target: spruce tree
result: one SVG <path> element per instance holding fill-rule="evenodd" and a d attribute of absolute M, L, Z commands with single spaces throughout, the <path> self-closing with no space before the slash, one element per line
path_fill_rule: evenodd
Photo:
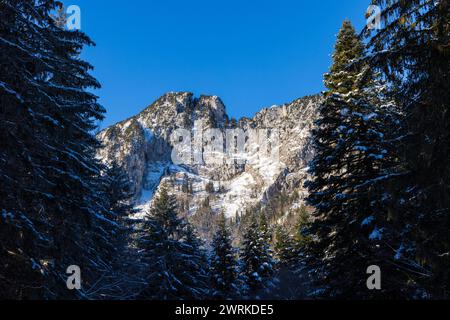
<path fill-rule="evenodd" d="M 305 266 L 304 249 L 306 242 L 306 237 L 302 237 L 302 241 L 298 240 L 297 236 L 294 237 L 288 233 L 286 229 L 282 226 L 278 226 L 275 233 L 276 239 L 275 245 L 274 247 L 277 259 L 276 277 L 277 285 L 271 293 L 271 298 L 292 300 L 305 299 L 312 286 L 309 273 L 310 269 Z"/>
<path fill-rule="evenodd" d="M 194 228 L 188 223 L 186 223 L 183 232 L 183 236 L 181 240 L 181 250 L 183 261 L 183 263 L 178 265 L 178 272 L 181 276 L 177 276 L 183 284 L 183 288 L 182 299 L 190 300 L 194 299 L 199 300 L 207 299 L 211 296 L 209 263 L 203 242 L 196 233 Z"/>
<path fill-rule="evenodd" d="M 260 216 L 259 227 L 261 234 L 265 242 L 265 243 L 270 244 L 272 241 L 272 233 L 267 220 L 267 216 L 265 212 L 260 212 Z"/>
<path fill-rule="evenodd" d="M 364 58 L 364 47 L 350 22 L 345 21 L 338 35 L 332 66 L 329 73 L 325 77 L 325 84 L 328 88 L 313 135 L 316 153 L 310 167 L 312 179 L 306 183 L 310 193 L 307 200 L 315 210 L 313 214 L 314 218 L 309 231 L 312 240 L 308 245 L 309 256 L 318 275 L 319 292 L 328 297 L 365 298 L 378 293 L 369 291 L 366 286 L 366 270 L 370 265 L 383 263 L 377 254 L 378 243 L 383 240 L 384 217 L 381 204 L 383 196 L 379 182 L 390 176 L 389 172 L 392 155 L 386 137 L 387 124 L 382 101 L 378 96 L 382 87 L 369 67 L 360 61 Z"/>
<path fill-rule="evenodd" d="M 274 248 L 275 253 L 278 260 L 279 266 L 284 267 L 290 267 L 295 259 L 296 255 L 295 248 L 295 243 L 293 238 L 289 234 L 281 225 L 276 228 L 275 236 L 276 240 Z"/>
<path fill-rule="evenodd" d="M 145 281 L 142 275 L 143 266 L 140 261 L 140 255 L 134 241 L 138 233 L 138 228 L 139 220 L 132 218 L 136 211 L 133 204 L 134 196 L 131 190 L 131 186 L 127 173 L 115 162 L 106 170 L 102 179 L 104 180 L 105 206 L 112 213 L 112 219 L 118 226 L 110 233 L 109 237 L 112 249 L 110 254 L 111 268 L 109 274 L 105 274 L 102 283 L 104 289 L 99 289 L 102 296 L 108 299 L 130 299 L 135 298 Z"/>
<path fill-rule="evenodd" d="M 337 40 L 335 46 L 335 50 L 332 56 L 333 62 L 332 66 L 330 68 L 329 72 L 324 75 L 324 83 L 328 90 L 328 95 L 332 93 L 347 94 L 356 88 L 359 73 L 357 69 L 349 67 L 350 62 L 360 59 L 363 55 L 364 49 L 364 45 L 358 37 L 354 28 L 349 20 L 345 20 L 337 36 Z"/>
<path fill-rule="evenodd" d="M 0 150 L 0 175 L 2 182 L 0 190 L 0 232 L 1 236 L 0 253 L 0 296 L 19 299 L 34 298 L 72 298 L 76 295 L 86 297 L 90 288 L 106 268 L 99 268 L 99 264 L 109 265 L 107 258 L 109 250 L 108 242 L 110 231 L 116 227 L 109 212 L 105 207 L 101 185 L 98 179 L 102 167 L 95 158 L 98 142 L 92 132 L 96 129 L 96 123 L 103 118 L 104 110 L 97 102 L 97 97 L 88 90 L 98 88 L 99 84 L 89 73 L 93 66 L 79 58 L 82 47 L 94 44 L 82 31 L 69 31 L 57 26 L 51 14 L 62 4 L 52 0 L 30 1 L 17 1 L 7 0 L 0 2 L 0 132 L 3 137 Z M 66 270 L 69 265 L 79 265 L 83 273 L 83 290 L 70 293 L 65 284 Z"/>
<path fill-rule="evenodd" d="M 244 278 L 245 278 L 246 290 L 249 297 L 260 298 L 267 294 L 273 286 L 274 262 L 271 254 L 270 245 L 267 241 L 267 235 L 262 231 L 255 215 L 253 214 L 250 218 L 250 222 L 246 229 L 243 237 L 240 258 L 242 262 L 241 272 Z"/>
<path fill-rule="evenodd" d="M 166 188 L 162 187 L 154 202 L 154 205 L 142 228 L 142 233 L 138 241 L 142 254 L 143 261 L 146 265 L 146 271 L 148 286 L 140 293 L 140 298 L 149 299 L 171 300 L 188 299 L 201 299 L 208 295 L 206 277 L 206 256 L 200 246 L 199 242 L 191 229 L 182 219 L 177 216 L 177 207 L 175 198 L 169 194 Z"/>
<path fill-rule="evenodd" d="M 310 215 L 307 210 L 305 206 L 302 206 L 298 212 L 298 216 L 297 221 L 295 225 L 295 233 L 293 238 L 295 250 L 299 256 L 304 256 L 305 247 L 308 245 L 311 240 L 311 235 L 308 234 L 308 229 L 310 225 Z"/>
<path fill-rule="evenodd" d="M 115 251 L 119 253 L 125 252 L 134 231 L 134 221 L 132 217 L 137 211 L 135 210 L 133 201 L 134 196 L 131 190 L 131 186 L 128 175 L 126 173 L 117 163 L 113 163 L 105 172 L 104 178 L 105 198 L 107 202 L 104 206 L 112 213 L 112 220 L 118 225 L 117 229 L 112 231 L 114 234 L 112 238 L 114 242 Z"/>
<path fill-rule="evenodd" d="M 222 211 L 218 224 L 218 229 L 213 239 L 212 246 L 211 267 L 213 291 L 213 297 L 219 299 L 229 299 L 235 297 L 238 291 L 237 282 L 237 263 L 234 250 L 232 246 L 231 235 L 226 223 L 226 219 L 224 214 Z"/>
<path fill-rule="evenodd" d="M 448 298 L 450 290 L 450 257 L 449 252 L 450 238 L 449 234 L 450 218 L 450 172 L 449 168 L 450 150 L 450 113 L 449 109 L 450 93 L 450 52 L 449 48 L 450 26 L 450 5 L 448 1 L 439 0 L 435 1 L 422 0 L 400 1 L 374 0 L 373 4 L 380 6 L 382 10 L 382 25 L 380 30 L 365 30 L 371 51 L 367 60 L 375 68 L 383 73 L 401 109 L 403 116 L 401 126 L 403 130 L 396 140 L 396 147 L 399 151 L 401 163 L 397 170 L 398 177 L 390 180 L 390 187 L 395 190 L 395 195 L 390 202 L 390 221 L 395 226 L 394 233 L 399 235 L 397 243 L 392 244 L 391 256 L 408 277 L 400 285 L 410 288 L 410 297 L 419 297 Z"/>

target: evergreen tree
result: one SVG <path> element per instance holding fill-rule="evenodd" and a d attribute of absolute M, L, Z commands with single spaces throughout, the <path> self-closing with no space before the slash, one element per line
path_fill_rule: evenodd
<path fill-rule="evenodd" d="M 55 23 L 56 26 L 62 29 L 66 27 L 67 22 L 67 18 L 66 9 L 64 5 L 60 5 L 55 15 L 53 16 Z"/>
<path fill-rule="evenodd" d="M 167 190 L 164 186 L 158 195 L 150 214 L 143 225 L 142 234 L 139 240 L 139 246 L 142 250 L 143 262 L 147 264 L 148 285 L 140 295 L 141 298 L 171 300 L 204 298 L 207 294 L 207 285 L 204 280 L 206 276 L 204 263 L 206 258 L 193 232 L 181 218 L 177 217 L 176 202 L 173 196 L 169 195 Z"/>
<path fill-rule="evenodd" d="M 304 257 L 304 239 L 302 236 L 302 241 L 298 241 L 297 237 L 293 237 L 280 225 L 276 230 L 276 235 L 275 252 L 278 259 L 276 274 L 277 285 L 271 293 L 271 298 L 294 300 L 303 299 L 307 296 L 309 291 L 314 287 L 311 283 L 309 272 L 310 270 L 305 266 Z"/>
<path fill-rule="evenodd" d="M 272 234 L 269 226 L 268 223 L 266 214 L 264 212 L 260 212 L 260 217 L 259 226 L 261 234 L 262 235 L 265 242 L 265 243 L 270 244 L 272 241 Z"/>
<path fill-rule="evenodd" d="M 107 198 L 109 202 L 109 210 L 115 214 L 115 221 L 121 224 L 123 219 L 128 217 L 137 212 L 133 204 L 133 197 L 134 197 L 128 175 L 126 173 L 117 163 L 113 163 L 106 171 L 105 175 L 107 180 L 106 185 Z"/>
<path fill-rule="evenodd" d="M 277 257 L 279 262 L 278 261 L 279 266 L 288 268 L 291 267 L 297 255 L 296 256 L 295 242 L 293 238 L 289 234 L 282 226 L 278 226 L 276 230 L 275 236 L 276 240 L 274 248 Z"/>
<path fill-rule="evenodd" d="M 180 276 L 178 277 L 183 284 L 184 293 L 182 293 L 182 298 L 187 300 L 192 299 L 200 300 L 209 298 L 210 294 L 210 281 L 209 262 L 203 246 L 203 243 L 197 235 L 193 227 L 187 223 L 183 230 L 184 235 L 181 241 L 182 245 L 181 250 L 183 259 L 183 263 L 178 266 Z"/>
<path fill-rule="evenodd" d="M 99 283 L 100 288 L 95 289 L 101 292 L 102 296 L 108 299 L 130 299 L 136 297 L 139 290 L 145 283 L 145 279 L 142 276 L 143 265 L 140 262 L 140 256 L 133 240 L 136 236 L 138 232 L 137 227 L 139 221 L 131 217 L 137 212 L 134 208 L 133 201 L 134 196 L 131 190 L 131 186 L 127 173 L 118 165 L 114 162 L 106 171 L 103 177 L 104 181 L 106 207 L 110 211 L 117 226 L 109 235 L 112 249 L 111 254 L 111 269 L 109 273 L 104 275 L 104 280 Z"/>
<path fill-rule="evenodd" d="M 245 231 L 242 242 L 242 248 L 240 256 L 242 263 L 242 268 L 241 272 L 245 280 L 247 292 L 250 297 L 261 298 L 262 295 L 267 294 L 269 290 L 273 287 L 274 263 L 271 253 L 270 246 L 267 240 L 267 235 L 262 232 L 255 215 L 251 215 L 250 222 Z"/>
<path fill-rule="evenodd" d="M 104 110 L 97 102 L 97 97 L 88 91 L 89 88 L 99 88 L 99 83 L 88 73 L 93 67 L 79 57 L 82 47 L 94 44 L 86 35 L 79 31 L 68 31 L 56 26 L 52 14 L 61 4 L 54 0 L 20 1 L 5 0 L 0 2 L 0 130 L 3 137 L 0 150 L 0 175 L 2 183 L 0 190 L 0 232 L 1 236 L 0 253 L 0 296 L 19 299 L 34 298 L 72 298 L 74 293 L 67 290 L 65 280 L 67 266 L 78 265 L 83 271 L 83 290 L 76 293 L 86 297 L 91 286 L 96 282 L 103 271 L 99 264 L 109 265 L 107 257 L 111 249 L 108 242 L 110 232 L 116 228 L 109 211 L 105 208 L 101 184 L 98 179 L 102 167 L 95 158 L 98 142 L 92 133 L 96 128 L 95 123 L 103 118 Z"/>
<path fill-rule="evenodd" d="M 231 234 L 226 224 L 226 219 L 224 213 L 221 213 L 218 226 L 218 230 L 214 237 L 212 244 L 212 255 L 211 259 L 212 279 L 212 284 L 214 289 L 213 296 L 219 299 L 227 299 L 235 297 L 237 293 L 237 263 L 234 250 L 232 246 Z"/>
<path fill-rule="evenodd" d="M 195 214 L 189 217 L 189 221 L 195 226 L 197 232 L 201 235 L 202 239 L 209 243 L 211 242 L 213 238 L 217 228 L 217 222 L 218 218 L 211 207 L 209 197 L 207 197 L 201 204 L 195 213 Z"/>
<path fill-rule="evenodd" d="M 294 244 L 295 250 L 298 254 L 302 255 L 304 252 L 306 247 L 312 239 L 311 240 L 311 235 L 308 234 L 308 229 L 310 225 L 310 215 L 307 210 L 305 206 L 302 206 L 299 210 L 298 215 L 298 219 L 295 226 L 295 230 L 296 232 L 294 236 Z"/>
<path fill-rule="evenodd" d="M 343 94 L 347 94 L 356 88 L 358 80 L 359 70 L 354 67 L 350 67 L 349 64 L 353 61 L 362 58 L 364 51 L 364 45 L 358 37 L 354 28 L 349 20 L 345 20 L 338 34 L 334 52 L 332 56 L 333 62 L 329 72 L 324 75 L 324 81 L 325 85 L 329 91 L 325 94 L 330 95 L 334 93 Z"/>
<path fill-rule="evenodd" d="M 325 100 L 320 109 L 320 115 L 313 133 L 316 153 L 310 167 L 312 178 L 307 184 L 310 194 L 307 201 L 315 208 L 313 221 L 310 230 L 313 241 L 309 242 L 308 249 L 315 269 L 320 276 L 318 283 L 323 295 L 330 297 L 365 298 L 378 293 L 367 290 L 366 283 L 366 270 L 371 264 L 383 264 L 376 252 L 379 242 L 383 240 L 384 214 L 381 203 L 383 196 L 379 182 L 390 176 L 389 172 L 393 156 L 390 152 L 389 144 L 386 140 L 388 128 L 382 100 L 378 99 L 382 87 L 369 67 L 361 62 L 364 56 L 364 46 L 349 21 L 345 21 L 339 33 L 330 73 L 325 76 L 325 83 L 329 91 L 325 93 Z"/>
<path fill-rule="evenodd" d="M 382 10 L 383 25 L 381 29 L 376 31 L 366 30 L 371 53 L 367 59 L 372 66 L 381 71 L 388 81 L 403 114 L 402 123 L 403 132 L 399 135 L 395 146 L 399 151 L 401 164 L 397 169 L 398 176 L 390 180 L 390 187 L 396 191 L 390 202 L 390 221 L 395 227 L 393 233 L 398 235 L 397 243 L 391 244 L 391 257 L 407 276 L 400 286 L 411 287 L 410 297 L 422 297 L 448 298 L 450 290 L 450 256 L 449 251 L 450 237 L 448 232 L 450 224 L 450 131 L 449 127 L 450 119 L 449 103 L 450 99 L 450 51 L 448 41 L 450 34 L 450 5 L 448 1 L 439 0 L 435 1 L 422 0 L 400 1 L 374 0 L 373 4 L 380 6 Z"/>
<path fill-rule="evenodd" d="M 105 198 L 108 203 L 104 205 L 112 213 L 112 220 L 117 224 L 118 228 L 112 232 L 114 233 L 112 239 L 115 243 L 114 247 L 118 253 L 123 252 L 128 245 L 132 235 L 134 226 L 134 222 L 130 217 L 137 212 L 133 203 L 133 194 L 131 190 L 131 186 L 128 175 L 126 173 L 117 163 L 113 163 L 106 171 L 104 176 L 105 184 Z"/>

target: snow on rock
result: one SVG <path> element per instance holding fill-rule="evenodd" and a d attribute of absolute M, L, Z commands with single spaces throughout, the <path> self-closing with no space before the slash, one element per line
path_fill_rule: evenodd
<path fill-rule="evenodd" d="M 121 122 L 102 131 L 97 135 L 104 146 L 98 153 L 98 157 L 106 164 L 116 162 L 122 166 L 130 177 L 139 217 L 144 216 L 152 207 L 152 200 L 162 184 L 169 186 L 169 191 L 176 196 L 188 214 L 195 214 L 207 199 L 213 211 L 218 213 L 224 211 L 230 219 L 258 204 L 263 204 L 281 189 L 288 193 L 297 193 L 303 197 L 307 195 L 302 183 L 307 177 L 307 166 L 313 154 L 310 135 L 321 99 L 316 96 L 306 97 L 284 105 L 263 109 L 252 118 L 244 118 L 236 122 L 230 121 L 223 103 L 218 96 L 202 96 L 198 98 L 187 92 L 172 92 L 163 96 L 136 116 Z M 215 163 L 205 162 L 200 151 L 194 159 L 201 159 L 192 163 L 174 164 L 172 160 L 173 141 L 172 133 L 179 128 L 191 131 L 192 146 L 205 151 L 211 142 L 196 139 L 207 130 L 212 128 L 221 130 L 226 141 L 226 129 L 240 130 L 246 134 L 245 149 L 233 154 L 240 161 L 233 161 L 226 157 L 222 162 Z M 250 134 L 255 130 L 264 130 L 266 139 Z M 206 191 L 206 186 L 212 183 L 215 189 L 212 194 Z M 188 144 L 183 151 L 190 151 Z M 291 207 L 299 207 L 299 201 Z M 221 155 L 216 151 L 210 154 Z M 225 156 L 227 150 L 223 150 Z"/>

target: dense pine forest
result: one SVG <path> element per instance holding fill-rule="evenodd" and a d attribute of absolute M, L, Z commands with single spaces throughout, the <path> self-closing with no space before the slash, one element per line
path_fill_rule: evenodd
<path fill-rule="evenodd" d="M 52 0 L 0 0 L 0 238 L 0 299 L 26 300 L 57 299 L 115 300 L 336 299 L 450 299 L 450 3 L 446 0 L 373 0 L 371 4 L 381 7 L 381 28 L 356 31 L 349 20 L 344 21 L 337 36 L 332 65 L 324 77 L 325 87 L 313 133 L 314 157 L 309 166 L 308 195 L 305 205 L 289 228 L 275 222 L 265 210 L 257 210 L 237 219 L 227 219 L 224 213 L 216 217 L 209 241 L 200 238 L 191 218 L 179 213 L 182 206 L 165 185 L 155 198 L 153 208 L 142 218 L 132 218 L 135 211 L 130 182 L 118 162 L 108 166 L 95 156 L 101 145 L 95 133 L 106 112 L 92 92 L 102 85 L 91 75 L 92 65 L 80 57 L 83 48 L 95 44 L 83 31 L 66 29 L 59 13 L 62 3 Z M 76 265 L 81 269 L 82 284 L 78 290 L 69 290 L 67 268 Z M 382 288 L 368 290 L 368 266 L 378 266 L 382 275 Z"/>

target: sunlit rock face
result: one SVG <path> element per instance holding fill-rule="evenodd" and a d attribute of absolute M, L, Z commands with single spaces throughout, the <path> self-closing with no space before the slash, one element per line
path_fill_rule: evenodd
<path fill-rule="evenodd" d="M 136 116 L 112 126 L 97 134 L 103 145 L 97 156 L 108 164 L 115 162 L 124 168 L 130 179 L 139 216 L 143 216 L 151 207 L 153 198 L 163 184 L 178 198 L 180 214 L 193 216 L 206 207 L 216 213 L 223 211 L 230 218 L 234 218 L 257 206 L 262 206 L 269 201 L 272 195 L 282 192 L 292 195 L 298 195 L 290 206 L 294 209 L 301 204 L 306 194 L 303 183 L 307 175 L 306 170 L 313 153 L 311 142 L 311 132 L 317 115 L 320 98 L 316 96 L 305 97 L 283 105 L 263 109 L 252 118 L 244 118 L 237 121 L 229 119 L 224 104 L 218 96 L 206 96 L 194 97 L 191 92 L 167 93 Z M 280 219 L 290 212 L 279 212 Z"/>

